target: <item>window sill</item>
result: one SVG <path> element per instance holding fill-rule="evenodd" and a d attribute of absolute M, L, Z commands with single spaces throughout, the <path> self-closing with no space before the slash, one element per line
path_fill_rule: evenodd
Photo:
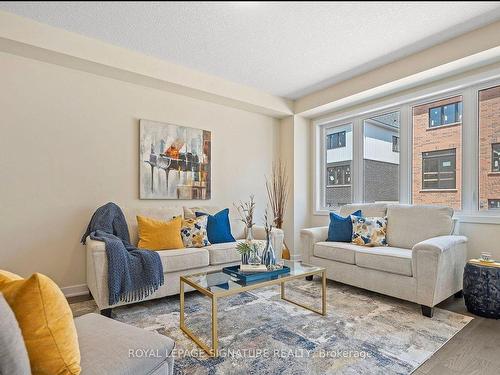
<path fill-rule="evenodd" d="M 498 172 L 490 172 L 486 175 L 491 176 L 500 176 L 500 171 Z"/>
<path fill-rule="evenodd" d="M 420 193 L 433 192 L 446 192 L 444 193 L 451 192 L 458 192 L 458 189 L 423 189 L 419 191 Z"/>
<path fill-rule="evenodd" d="M 454 216 L 458 221 L 460 223 L 464 223 L 487 224 L 495 224 L 500 225 L 500 211 L 497 215 L 483 214 L 475 214 L 477 215 L 472 214 L 468 215 L 464 214 L 458 214 Z"/>
<path fill-rule="evenodd" d="M 345 184 L 343 185 L 328 185 L 325 187 L 330 188 L 338 188 L 347 187 L 351 187 L 351 185 L 349 184 Z"/>
<path fill-rule="evenodd" d="M 454 220 L 455 218 L 460 223 L 490 224 L 496 225 L 500 225 L 500 209 L 498 213 L 489 211 L 481 213 L 473 214 L 475 213 L 465 214 L 458 213 L 453 216 Z M 330 210 L 315 210 L 313 213 L 314 216 L 329 216 Z M 330 211 L 334 211 L 333 209 Z"/>
<path fill-rule="evenodd" d="M 427 126 L 426 131 L 431 131 L 446 128 L 458 126 L 462 124 L 462 122 L 454 122 L 456 123 L 451 123 L 449 124 L 432 127 L 428 127 Z"/>

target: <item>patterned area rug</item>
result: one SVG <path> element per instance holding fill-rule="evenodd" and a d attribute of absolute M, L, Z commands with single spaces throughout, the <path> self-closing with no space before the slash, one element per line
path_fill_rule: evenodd
<path fill-rule="evenodd" d="M 435 309 L 434 317 L 430 319 L 422 316 L 418 305 L 345 285 L 329 281 L 327 291 L 328 315 L 324 317 L 279 299 L 279 287 L 270 287 L 219 299 L 219 338 L 220 358 L 208 358 L 179 328 L 179 302 L 176 296 L 115 308 L 112 316 L 117 320 L 171 337 L 176 341 L 175 368 L 177 374 L 204 375 L 209 374 L 408 374 L 412 372 L 466 325 L 473 318 L 440 309 Z M 210 343 L 210 301 L 197 292 L 186 293 L 186 325 L 206 341 Z M 287 284 L 287 298 L 320 307 L 320 283 L 299 280 Z M 75 316 L 96 311 L 93 300 L 71 304 Z"/>

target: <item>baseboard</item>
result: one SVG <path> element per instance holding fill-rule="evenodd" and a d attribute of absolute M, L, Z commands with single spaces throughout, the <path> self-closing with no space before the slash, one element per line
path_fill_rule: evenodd
<path fill-rule="evenodd" d="M 61 288 L 62 291 L 66 298 L 67 297 L 73 297 L 78 296 L 85 295 L 89 294 L 89 290 L 87 286 L 87 284 L 81 284 L 79 285 L 75 285 Z"/>

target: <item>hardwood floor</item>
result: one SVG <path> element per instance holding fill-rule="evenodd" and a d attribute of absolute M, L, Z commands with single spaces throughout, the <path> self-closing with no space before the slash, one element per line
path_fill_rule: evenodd
<path fill-rule="evenodd" d="M 496 375 L 500 374 L 500 320 L 488 319 L 470 314 L 466 309 L 463 298 L 457 298 L 451 297 L 437 306 L 440 308 L 474 317 L 475 319 L 468 324 L 465 328 L 456 335 L 428 360 L 419 367 L 413 374 L 416 375 L 446 375 L 450 374 L 461 375 Z"/>
<path fill-rule="evenodd" d="M 500 375 L 500 320 L 486 319 L 469 313 L 466 309 L 463 298 L 458 298 L 450 297 L 436 307 L 474 317 L 475 319 L 468 324 L 465 328 L 456 335 L 428 360 L 412 373 L 414 375 Z M 68 298 L 69 303 L 79 302 L 91 299 L 90 295 L 74 297 Z"/>

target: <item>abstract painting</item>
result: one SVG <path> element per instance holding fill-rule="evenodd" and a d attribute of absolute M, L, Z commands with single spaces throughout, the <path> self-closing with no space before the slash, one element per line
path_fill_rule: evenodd
<path fill-rule="evenodd" d="M 139 153 L 140 191 L 140 199 L 153 199 L 206 200 L 211 198 L 211 132 L 199 129 L 147 120 L 140 120 L 140 149 Z"/>

